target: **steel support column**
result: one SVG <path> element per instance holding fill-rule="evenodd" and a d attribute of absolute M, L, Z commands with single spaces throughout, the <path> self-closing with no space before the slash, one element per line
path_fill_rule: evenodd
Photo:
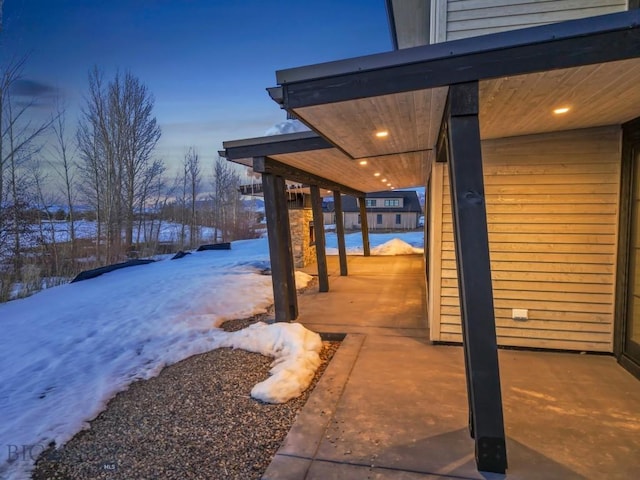
<path fill-rule="evenodd" d="M 341 192 L 334 190 L 333 194 L 334 200 L 334 207 L 337 239 L 339 252 L 340 274 L 342 276 L 347 276 L 348 272 L 345 237 L 344 222 L 341 196 Z"/>
<path fill-rule="evenodd" d="M 311 185 L 310 187 L 315 239 L 315 241 L 319 287 L 319 292 L 329 292 L 329 287 L 328 274 L 325 243 L 325 236 L 322 207 L 322 200 L 319 187 L 316 185 Z"/>
<path fill-rule="evenodd" d="M 506 449 L 501 394 L 490 262 L 478 111 L 478 82 L 471 82 L 450 86 L 444 120 L 444 129 L 448 158 L 455 245 L 465 360 L 469 398 L 471 433 L 475 440 L 476 463 L 479 471 L 504 473 L 507 467 Z"/>
<path fill-rule="evenodd" d="M 362 197 L 358 197 L 358 201 L 360 210 L 360 219 L 361 229 L 363 244 L 363 253 L 365 257 L 370 256 L 370 250 L 369 235 L 368 222 L 366 210 L 366 200 L 364 196 L 360 196 Z"/>

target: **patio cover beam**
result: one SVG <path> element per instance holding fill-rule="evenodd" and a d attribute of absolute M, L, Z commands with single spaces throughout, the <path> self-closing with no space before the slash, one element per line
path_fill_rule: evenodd
<path fill-rule="evenodd" d="M 364 193 L 360 191 L 339 183 L 296 168 L 273 159 L 261 156 L 263 157 L 255 157 L 253 163 L 253 171 L 261 174 L 268 173 L 280 176 L 293 181 L 308 185 L 316 185 L 323 188 L 334 191 L 339 191 L 345 194 L 360 197 L 364 197 Z"/>
<path fill-rule="evenodd" d="M 325 139 L 314 132 L 296 132 L 298 133 L 229 141 L 223 142 L 224 150 L 219 152 L 220 155 L 230 161 L 256 157 L 293 153 L 324 149 L 333 148 L 335 147 Z"/>
<path fill-rule="evenodd" d="M 443 120 L 446 139 L 438 145 L 447 149 L 445 153 L 448 158 L 457 273 L 458 278 L 463 342 L 470 414 L 470 432 L 475 441 L 476 468 L 481 471 L 504 473 L 507 467 L 507 462 L 493 298 L 483 174 L 479 121 L 479 100 L 478 81 L 450 86 Z"/>
<path fill-rule="evenodd" d="M 293 114 L 297 108 L 444 86 L 478 80 L 525 74 L 640 57 L 640 10 L 634 9 L 628 11 L 454 41 L 286 70 L 276 72 L 278 87 L 267 89 L 272 98 Z"/>

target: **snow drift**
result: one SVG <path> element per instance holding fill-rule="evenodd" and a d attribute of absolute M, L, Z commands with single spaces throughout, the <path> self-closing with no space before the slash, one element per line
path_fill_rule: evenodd
<path fill-rule="evenodd" d="M 423 254 L 423 249 L 414 247 L 400 239 L 394 238 L 381 245 L 378 246 L 371 249 L 371 255 L 389 256 L 396 255 L 419 254 Z"/>
<path fill-rule="evenodd" d="M 322 348 L 322 341 L 319 335 L 307 329 L 299 323 L 278 323 L 270 325 L 263 323 L 256 323 L 244 329 L 231 333 L 226 341 L 222 341 L 222 346 L 234 347 L 268 356 L 275 358 L 270 371 L 271 377 L 255 385 L 251 392 L 252 397 L 268 403 L 283 403 L 297 397 L 308 388 L 321 361 L 319 354 Z"/>

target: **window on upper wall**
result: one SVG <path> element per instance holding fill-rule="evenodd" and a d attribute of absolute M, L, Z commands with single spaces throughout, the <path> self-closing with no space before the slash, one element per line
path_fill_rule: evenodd
<path fill-rule="evenodd" d="M 376 221 L 376 222 L 378 225 L 382 224 L 382 214 L 377 214 Z"/>
<path fill-rule="evenodd" d="M 395 219 L 395 221 L 396 225 L 400 225 L 401 223 L 401 214 L 396 214 Z"/>
<path fill-rule="evenodd" d="M 366 199 L 365 202 L 366 207 L 376 207 L 376 203 L 377 203 L 376 199 Z"/>
<path fill-rule="evenodd" d="M 400 205 L 400 200 L 398 199 L 388 199 L 384 200 L 384 206 L 387 207 L 399 207 Z"/>

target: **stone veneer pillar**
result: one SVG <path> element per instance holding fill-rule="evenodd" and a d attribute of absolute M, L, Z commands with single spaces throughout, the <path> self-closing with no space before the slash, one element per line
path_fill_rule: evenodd
<path fill-rule="evenodd" d="M 291 234 L 294 262 L 296 268 L 302 268 L 314 262 L 316 253 L 315 246 L 310 244 L 311 236 L 311 223 L 313 219 L 312 209 L 308 208 L 289 209 L 289 214 Z"/>

